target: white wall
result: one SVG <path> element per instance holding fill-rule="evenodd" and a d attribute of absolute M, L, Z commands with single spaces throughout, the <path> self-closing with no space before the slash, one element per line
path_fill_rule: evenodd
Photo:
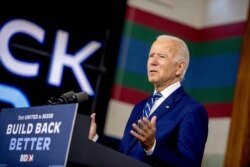
<path fill-rule="evenodd" d="M 196 28 L 200 28 L 209 27 L 217 25 L 246 20 L 249 3 L 249 0 L 129 0 L 128 5 L 135 7 L 162 17 L 167 18 L 180 23 Z"/>

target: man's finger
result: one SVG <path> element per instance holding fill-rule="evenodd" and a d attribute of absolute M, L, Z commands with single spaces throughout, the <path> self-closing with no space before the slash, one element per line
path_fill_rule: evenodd
<path fill-rule="evenodd" d="M 154 127 L 156 125 L 156 121 L 157 117 L 155 116 L 154 115 L 150 121 L 153 125 Z"/>
<path fill-rule="evenodd" d="M 96 113 L 92 113 L 90 117 L 91 117 L 91 123 L 95 123 L 95 119 Z"/>

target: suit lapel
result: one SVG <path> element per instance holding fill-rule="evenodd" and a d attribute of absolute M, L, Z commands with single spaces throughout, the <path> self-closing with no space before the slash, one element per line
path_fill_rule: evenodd
<path fill-rule="evenodd" d="M 181 87 L 174 91 L 170 96 L 165 99 L 162 103 L 149 118 L 150 120 L 153 116 L 157 116 L 157 120 L 161 119 L 163 116 L 164 115 L 170 112 L 175 106 L 181 98 L 185 93 L 185 92 L 182 86 Z"/>

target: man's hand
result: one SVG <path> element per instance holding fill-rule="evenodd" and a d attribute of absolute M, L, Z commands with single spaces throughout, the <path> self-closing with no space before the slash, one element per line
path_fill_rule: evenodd
<path fill-rule="evenodd" d="M 93 140 L 97 133 L 96 130 L 97 132 L 97 125 L 95 121 L 95 119 L 96 113 L 92 113 L 90 117 L 91 117 L 91 122 L 89 132 L 89 136 L 87 137 L 91 140 Z"/>
<path fill-rule="evenodd" d="M 138 123 L 133 123 L 132 127 L 134 128 L 129 132 L 133 135 L 133 136 L 139 140 L 142 145 L 144 149 L 149 150 L 153 147 L 155 141 L 156 123 L 156 116 L 153 116 L 151 120 L 149 121 L 147 118 L 143 117 L 143 119 L 138 120 Z"/>

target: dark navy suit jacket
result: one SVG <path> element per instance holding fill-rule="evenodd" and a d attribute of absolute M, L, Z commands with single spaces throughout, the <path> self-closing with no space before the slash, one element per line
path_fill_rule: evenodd
<path fill-rule="evenodd" d="M 182 86 L 176 90 L 166 99 L 162 103 L 154 112 L 149 119 L 154 115 L 157 116 L 156 125 L 156 145 L 152 155 L 147 155 L 137 139 L 134 138 L 129 132 L 132 128 L 132 124 L 137 122 L 140 118 L 147 99 L 144 100 L 135 106 L 132 111 L 125 128 L 124 135 L 120 144 L 120 151 L 126 154 L 153 166 L 178 167 L 200 167 L 208 134 L 208 117 L 207 112 L 203 106 L 186 94 Z"/>

